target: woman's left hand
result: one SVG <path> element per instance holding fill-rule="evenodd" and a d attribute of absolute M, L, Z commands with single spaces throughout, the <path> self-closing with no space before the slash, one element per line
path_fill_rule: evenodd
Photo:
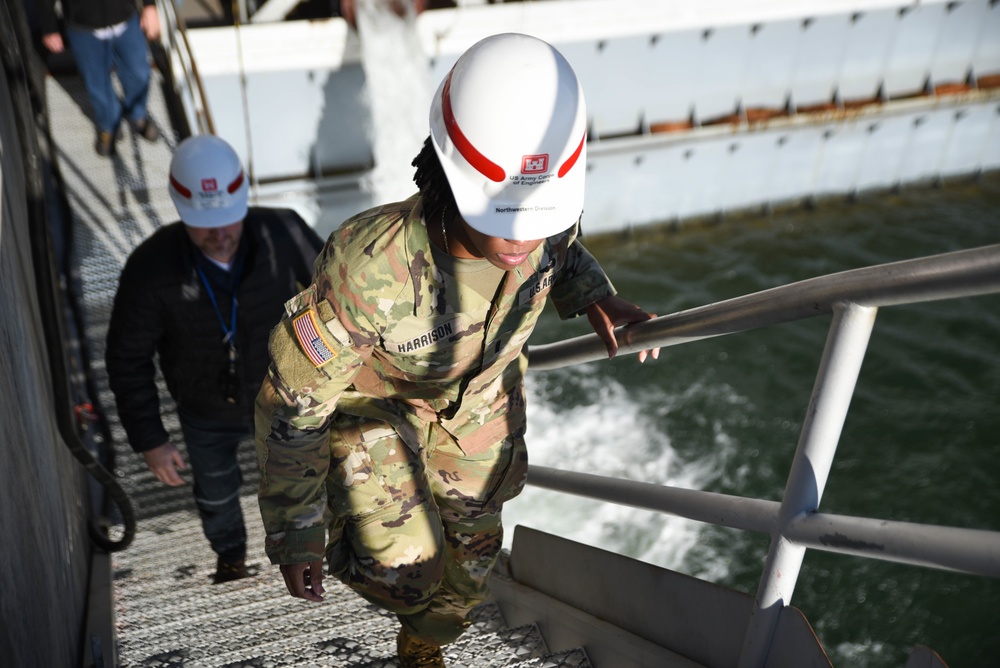
<path fill-rule="evenodd" d="M 645 311 L 639 307 L 616 296 L 609 296 L 586 307 L 587 316 L 594 330 L 606 345 L 609 358 L 614 358 L 618 350 L 618 343 L 614 333 L 614 328 L 621 325 L 625 325 L 652 319 L 656 316 Z M 658 358 L 660 348 L 655 348 L 650 351 L 645 349 L 638 354 L 640 363 L 644 362 L 651 351 L 653 359 Z"/>

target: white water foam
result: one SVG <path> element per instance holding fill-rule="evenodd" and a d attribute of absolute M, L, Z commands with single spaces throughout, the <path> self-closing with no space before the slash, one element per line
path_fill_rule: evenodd
<path fill-rule="evenodd" d="M 363 65 L 366 79 L 365 94 L 370 113 L 370 125 L 366 128 L 373 150 L 375 167 L 364 184 L 377 204 L 402 200 L 416 192 L 411 162 L 420 150 L 429 131 L 429 109 L 433 91 L 428 58 L 423 49 L 416 30 L 415 13 L 410 3 L 402 3 L 408 7 L 404 16 L 398 16 L 386 0 L 357 0 L 356 10 Z"/>
<path fill-rule="evenodd" d="M 710 459 L 687 464 L 681 461 L 662 428 L 658 428 L 652 415 L 629 397 L 626 388 L 616 381 L 584 367 L 573 369 L 573 383 L 583 388 L 589 399 L 586 405 L 558 408 L 541 395 L 531 376 L 527 379 L 528 407 L 528 443 L 530 464 L 689 488 L 701 488 L 715 469 Z M 505 540 L 508 547 L 516 524 L 521 524 L 668 568 L 679 569 L 689 549 L 697 543 L 703 525 L 683 518 L 536 489 L 529 486 L 518 498 L 508 503 L 504 508 Z"/>
<path fill-rule="evenodd" d="M 869 639 L 859 642 L 846 642 L 838 643 L 831 652 L 831 658 L 839 665 L 856 666 L 868 662 L 877 661 L 886 658 L 894 648 L 886 643 Z"/>

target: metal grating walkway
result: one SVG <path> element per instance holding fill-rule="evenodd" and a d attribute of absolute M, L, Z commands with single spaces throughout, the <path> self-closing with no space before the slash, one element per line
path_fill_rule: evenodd
<path fill-rule="evenodd" d="M 201 532 L 189 485 L 175 490 L 159 483 L 129 448 L 115 411 L 103 363 L 106 331 L 120 270 L 132 249 L 158 227 L 177 218 L 166 189 L 170 156 L 178 140 L 171 129 L 161 75 L 155 71 L 149 100 L 151 118 L 161 130 L 162 138 L 152 145 L 124 128 L 113 159 L 101 158 L 93 151 L 94 132 L 82 83 L 74 76 L 47 77 L 46 96 L 57 162 L 72 217 L 70 259 L 74 297 L 79 305 L 97 405 L 108 421 L 119 480 L 135 506 L 139 526 L 131 547 L 113 555 L 113 590 L 118 662 L 122 666 L 354 666 L 376 668 L 395 667 L 395 618 L 364 601 L 344 586 L 328 578 L 328 601 L 318 605 L 288 597 L 278 569 L 267 564 L 255 496 L 257 477 L 252 445 L 248 443 L 239 456 L 244 477 L 243 504 L 249 532 L 248 559 L 253 578 L 221 585 L 209 584 L 216 560 Z M 455 667 L 587 668 L 589 664 L 582 649 L 550 656 L 535 627 L 506 628 L 494 603 L 478 608 L 473 627 L 460 641 L 446 648 L 446 664 Z M 167 430 L 184 451 L 172 401 L 163 393 L 162 402 Z"/>

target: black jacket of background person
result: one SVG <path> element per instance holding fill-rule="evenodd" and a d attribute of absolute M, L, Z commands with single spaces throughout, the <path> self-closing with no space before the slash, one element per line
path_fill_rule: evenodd
<path fill-rule="evenodd" d="M 228 403 L 223 395 L 221 376 L 228 368 L 228 350 L 219 318 L 196 268 L 201 267 L 212 287 L 220 312 L 230 326 L 233 293 L 223 270 L 208 261 L 192 243 L 180 221 L 160 228 L 131 253 L 121 274 L 107 337 L 106 368 L 120 418 L 133 450 L 143 453 L 170 440 L 161 420 L 159 398 L 155 380 L 154 353 L 158 353 L 160 370 L 181 414 L 252 428 L 253 403 L 269 364 L 268 341 L 270 331 L 282 318 L 284 302 L 311 283 L 313 262 L 323 242 L 293 210 L 249 208 L 234 266 L 242 259 L 243 266 L 237 292 L 238 403 Z"/>
<path fill-rule="evenodd" d="M 121 23 L 137 13 L 137 5 L 147 6 L 155 4 L 155 0 L 141 0 L 140 4 L 134 0 L 62 0 L 63 15 L 66 24 L 80 28 L 91 30 L 107 27 Z M 54 9 L 54 0 L 41 0 L 37 3 L 39 24 L 43 35 L 58 32 L 58 24 Z"/>

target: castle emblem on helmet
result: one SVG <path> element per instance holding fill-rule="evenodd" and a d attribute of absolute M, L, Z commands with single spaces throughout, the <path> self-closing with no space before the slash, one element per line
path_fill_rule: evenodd
<path fill-rule="evenodd" d="M 524 174 L 537 174 L 547 172 L 549 158 L 548 154 L 541 154 L 537 155 L 523 155 L 521 173 Z"/>

